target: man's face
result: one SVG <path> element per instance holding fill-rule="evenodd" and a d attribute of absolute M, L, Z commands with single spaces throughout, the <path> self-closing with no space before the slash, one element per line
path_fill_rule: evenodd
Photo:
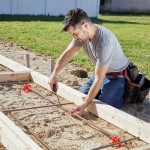
<path fill-rule="evenodd" d="M 77 27 L 70 26 L 68 29 L 69 34 L 72 36 L 73 36 L 73 38 L 81 43 L 85 41 L 89 38 L 89 34 L 87 30 L 85 28 L 84 30 L 82 26 L 75 26 Z"/>

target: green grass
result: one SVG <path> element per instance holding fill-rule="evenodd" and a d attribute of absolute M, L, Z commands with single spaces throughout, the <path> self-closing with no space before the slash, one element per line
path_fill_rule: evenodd
<path fill-rule="evenodd" d="M 70 37 L 68 33 L 61 32 L 62 23 L 63 17 L 57 17 L 59 18 L 54 17 L 32 16 L 18 16 L 0 15 L 0 39 L 21 45 L 33 51 L 50 56 L 54 58 L 58 58 L 59 56 L 67 46 L 70 42 L 72 38 Z M 125 14 L 121 15 L 115 14 L 103 14 L 97 19 L 92 19 L 93 22 L 101 25 L 109 29 L 114 32 L 120 42 L 123 49 L 128 58 L 132 61 L 138 66 L 140 71 L 146 74 L 149 79 L 150 79 L 150 15 L 133 15 Z M 75 56 L 70 62 L 91 70 L 93 70 L 93 66 L 84 53 L 82 48 L 79 53 L 75 55 Z"/>

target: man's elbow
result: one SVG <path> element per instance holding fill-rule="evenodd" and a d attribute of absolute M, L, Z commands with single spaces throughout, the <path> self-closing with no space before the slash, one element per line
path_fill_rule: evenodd
<path fill-rule="evenodd" d="M 101 85 L 102 84 L 104 79 L 102 78 L 95 78 L 94 83 L 95 81 L 95 84 Z"/>

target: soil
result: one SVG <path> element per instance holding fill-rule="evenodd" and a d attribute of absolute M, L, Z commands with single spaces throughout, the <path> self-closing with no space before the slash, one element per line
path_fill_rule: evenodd
<path fill-rule="evenodd" d="M 71 117 L 70 114 L 63 111 L 57 107 L 52 107 L 50 108 L 44 108 L 32 110 L 17 112 L 13 113 L 22 121 L 47 144 L 50 148 L 59 150 L 86 150 L 96 148 L 103 145 L 110 143 L 110 138 L 99 132 L 93 129 L 76 118 Z M 50 104 L 49 101 L 42 98 L 33 92 L 29 93 L 25 93 L 22 89 L 23 85 L 16 85 L 10 85 L 4 86 L 0 85 L 0 100 L 4 106 L 10 109 L 23 108 L 35 106 L 41 106 Z M 29 53 L 30 55 L 30 63 L 31 69 L 35 70 L 45 75 L 49 74 L 48 73 L 48 62 L 50 58 L 30 51 L 19 45 L 16 45 L 8 42 L 0 41 L 0 54 L 18 62 L 24 65 L 25 63 L 24 58 L 24 54 Z M 62 71 L 59 76 L 59 81 L 75 89 L 79 90 L 81 86 L 85 83 L 89 76 L 93 74 L 93 72 L 89 72 L 87 78 L 80 78 L 75 76 L 71 74 L 72 69 L 73 70 L 83 69 L 78 67 L 71 64 L 68 64 Z M 150 122 L 150 94 L 145 101 L 141 104 L 127 105 L 122 110 L 131 114 L 147 122 Z M 95 116 L 86 111 L 83 117 L 87 119 L 97 125 L 115 135 L 120 135 L 121 140 L 126 139 L 133 137 L 133 136 L 120 129 L 113 125 Z M 58 102 L 57 96 L 54 95 L 48 91 L 32 82 L 32 87 L 37 91 L 47 97 L 54 102 Z M 134 140 L 136 141 L 128 142 L 128 147 L 124 146 L 118 149 L 124 150 L 147 144 L 139 140 Z M 68 105 L 64 107 L 70 111 L 75 105 Z M 8 69 L 0 66 L 0 71 L 11 71 Z M 59 98 L 59 101 L 63 103 L 67 102 L 66 100 Z M 116 147 L 109 147 L 108 149 L 117 149 Z"/>
<path fill-rule="evenodd" d="M 111 138 L 110 138 L 98 131 L 93 129 L 86 124 L 76 118 L 71 117 L 70 113 L 65 112 L 57 107 L 52 107 L 48 108 L 44 108 L 29 110 L 25 110 L 11 113 L 14 115 L 29 128 L 52 149 L 57 150 L 90 150 L 109 143 L 111 142 Z M 24 85 L 12 84 L 8 84 L 4 86 L 0 85 L 0 100 L 3 105 L 9 109 L 25 108 L 30 107 L 41 106 L 45 106 L 50 105 L 50 101 L 57 103 L 64 103 L 69 102 L 64 99 L 60 98 L 58 100 L 57 96 L 46 90 L 35 83 L 31 83 L 32 89 L 37 92 L 42 93 L 41 95 L 47 98 L 45 99 L 42 98 L 34 92 L 26 93 L 22 90 Z M 122 140 L 132 138 L 133 136 L 120 129 L 113 125 L 91 114 L 92 113 L 85 112 L 84 117 L 90 122 L 97 125 L 110 133 L 114 135 L 118 135 Z M 134 140 L 136 141 L 128 142 L 127 146 L 123 146 L 120 150 L 126 150 L 143 145 L 145 145 L 145 142 L 138 140 Z M 62 107 L 65 108 L 70 112 L 74 105 L 70 104 Z M 116 147 L 109 147 L 108 150 L 116 149 Z M 38 143 L 44 150 L 47 150 L 43 146 Z M 11 120 L 15 121 L 15 120 L 8 115 Z M 4 110 L 1 106 L 0 110 Z M 16 122 L 14 122 L 19 126 L 21 126 Z M 29 133 L 29 136 L 33 137 Z M 33 139 L 37 142 L 39 141 Z"/>

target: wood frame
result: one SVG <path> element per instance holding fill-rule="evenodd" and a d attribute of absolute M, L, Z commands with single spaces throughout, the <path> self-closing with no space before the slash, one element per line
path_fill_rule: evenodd
<path fill-rule="evenodd" d="M 7 150 L 42 150 L 42 148 L 41 148 L 27 135 L 18 127 L 4 114 L 1 111 L 0 113 L 0 140 L 3 145 L 4 145 Z"/>
<path fill-rule="evenodd" d="M 132 149 L 133 150 L 150 150 L 150 144 L 136 148 Z"/>
<path fill-rule="evenodd" d="M 142 120 L 128 114 L 113 107 L 98 101 L 99 100 L 93 100 L 93 102 L 89 105 L 88 110 L 90 112 L 109 122 L 122 129 L 148 143 L 150 143 L 150 124 Z M 49 85 L 48 82 L 49 78 L 48 77 L 41 74 L 18 63 L 5 57 L 1 55 L 0 56 L 0 64 L 14 71 L 29 71 L 34 82 L 45 88 L 49 90 L 51 90 Z M 86 96 L 86 95 L 61 83 L 59 81 L 59 88 L 57 92 L 58 95 L 76 104 L 81 104 L 84 100 Z"/>
<path fill-rule="evenodd" d="M 30 72 L 27 72 L 21 71 L 19 72 L 0 72 L 0 82 L 16 81 L 30 81 L 31 79 L 31 77 Z"/>

